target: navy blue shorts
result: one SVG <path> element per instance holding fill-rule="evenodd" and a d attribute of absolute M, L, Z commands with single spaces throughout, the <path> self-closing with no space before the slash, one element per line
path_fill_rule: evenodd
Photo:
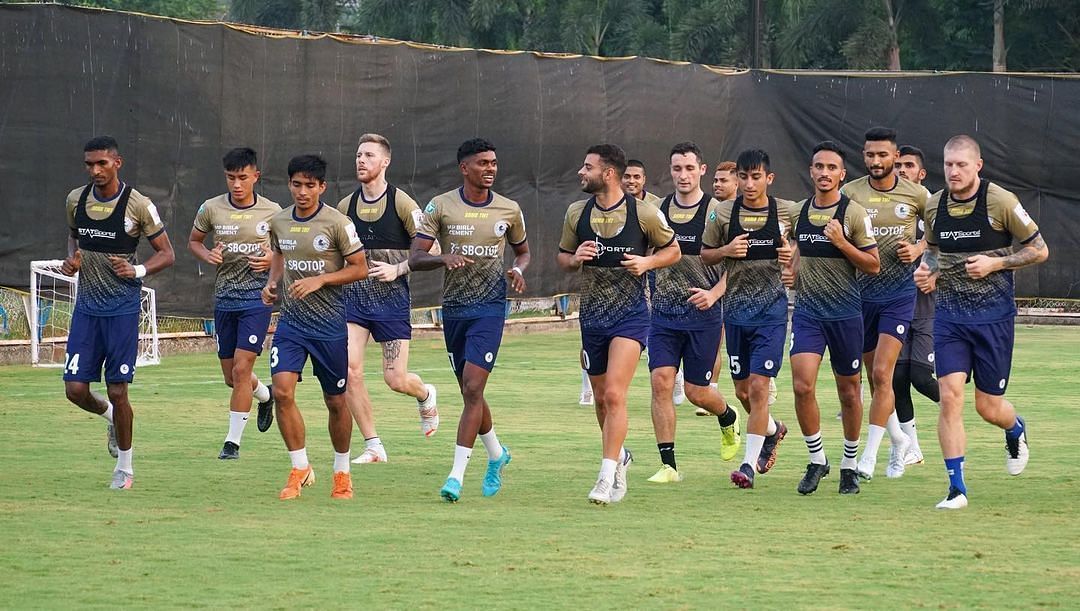
<path fill-rule="evenodd" d="M 880 303 L 863 301 L 862 306 L 863 334 L 863 353 L 873 352 L 877 346 L 879 335 L 884 334 L 890 335 L 903 342 L 914 317 L 915 301 L 915 295 L 899 297 L 889 302 Z"/>
<path fill-rule="evenodd" d="M 910 361 L 933 369 L 935 359 L 933 333 L 934 318 L 916 318 L 911 323 L 902 349 L 898 358 L 898 362 Z"/>
<path fill-rule="evenodd" d="M 861 368 L 863 340 L 863 325 L 861 316 L 835 321 L 821 321 L 796 310 L 792 319 L 792 345 L 790 351 L 791 356 L 801 353 L 814 353 L 822 357 L 827 346 L 833 371 L 838 375 L 847 376 L 858 374 Z"/>
<path fill-rule="evenodd" d="M 456 377 L 461 379 L 466 363 L 471 363 L 490 372 L 495 365 L 502 338 L 505 318 L 501 316 L 488 316 L 471 319 L 444 319 L 443 323 L 444 339 L 450 363 Z"/>
<path fill-rule="evenodd" d="M 612 340 L 617 337 L 621 337 L 637 341 L 643 350 L 647 347 L 650 331 L 650 321 L 647 315 L 634 320 L 624 321 L 609 329 L 597 330 L 581 329 L 582 343 L 581 364 L 589 375 L 604 375 L 607 370 L 609 348 Z"/>
<path fill-rule="evenodd" d="M 786 323 L 777 323 L 764 325 L 748 326 L 726 323 L 726 340 L 730 373 L 733 380 L 745 380 L 752 374 L 775 378 L 781 368 L 787 328 Z"/>
<path fill-rule="evenodd" d="M 719 324 L 711 328 L 689 330 L 673 328 L 659 323 L 653 318 L 648 337 L 649 367 L 650 371 L 660 367 L 675 367 L 677 371 L 682 363 L 685 382 L 699 386 L 706 386 L 711 382 L 712 372 L 718 350 L 722 328 Z"/>
<path fill-rule="evenodd" d="M 402 320 L 376 320 L 364 318 L 358 315 L 348 315 L 348 323 L 357 325 L 368 330 L 375 342 L 380 343 L 395 340 L 411 340 L 411 323 L 408 319 Z"/>
<path fill-rule="evenodd" d="M 935 319 L 934 328 L 934 349 L 937 378 L 962 371 L 970 379 L 973 371 L 975 388 L 989 395 L 1004 395 L 1008 384 L 1014 341 L 1014 320 L 1009 320 L 995 323 L 977 324 L 959 324 Z"/>
<path fill-rule="evenodd" d="M 139 325 L 140 312 L 108 317 L 89 315 L 76 309 L 73 313 L 67 343 L 63 381 L 86 382 L 100 382 L 102 366 L 104 365 L 106 383 L 132 383 L 138 353 Z"/>
<path fill-rule="evenodd" d="M 258 306 L 241 310 L 222 310 L 215 308 L 214 316 L 215 326 L 215 338 L 217 343 L 219 359 L 232 359 L 236 350 L 240 349 L 255 353 L 257 355 L 261 354 L 266 334 L 270 323 L 272 308 L 265 306 Z"/>
<path fill-rule="evenodd" d="M 270 352 L 271 375 L 281 372 L 301 373 L 310 355 L 312 361 L 314 374 L 318 379 L 324 393 L 328 395 L 337 395 L 345 392 L 348 367 L 348 343 L 346 338 L 331 340 L 320 340 L 305 337 L 291 328 L 285 321 L 279 321 Z"/>

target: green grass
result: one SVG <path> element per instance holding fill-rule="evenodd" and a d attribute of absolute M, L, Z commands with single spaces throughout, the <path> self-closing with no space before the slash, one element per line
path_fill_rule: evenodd
<path fill-rule="evenodd" d="M 241 461 L 224 463 L 215 459 L 227 426 L 227 395 L 212 354 L 167 357 L 163 366 L 144 368 L 131 390 L 136 412 L 136 488 L 120 493 L 105 489 L 114 463 L 105 452 L 104 423 L 66 403 L 58 370 L 0 367 L 0 608 L 99 606 L 168 607 L 476 608 L 805 607 L 823 608 L 1076 606 L 1080 588 L 1080 523 L 1075 516 L 1078 486 L 1077 414 L 1080 328 L 1020 328 L 1010 395 L 1028 418 L 1033 460 L 1020 478 L 1005 475 L 1002 435 L 967 407 L 969 508 L 955 513 L 935 510 L 947 487 L 935 436 L 935 408 L 920 397 L 917 409 L 926 461 L 899 480 L 874 479 L 857 497 L 839 497 L 835 473 L 809 498 L 794 492 L 807 458 L 794 419 L 786 369 L 775 413 L 793 427 L 776 467 L 751 492 L 734 489 L 727 480 L 733 464 L 718 460 L 716 421 L 695 416 L 689 403 L 680 407 L 678 449 L 685 482 L 666 486 L 646 483 L 658 464 L 648 413 L 646 368 L 643 360 L 632 388 L 629 446 L 637 453 L 626 501 L 604 509 L 585 502 L 599 463 L 599 437 L 591 410 L 578 406 L 577 335 L 569 332 L 507 337 L 488 391 L 500 437 L 514 452 L 502 493 L 487 500 L 478 493 L 485 463 L 482 445 L 478 445 L 459 505 L 443 504 L 437 494 L 451 464 L 459 403 L 440 340 L 415 341 L 412 367 L 441 388 L 442 430 L 432 439 L 421 438 L 413 404 L 373 385 L 379 426 L 391 463 L 354 469 L 357 497 L 349 503 L 329 499 L 331 452 L 315 380 L 300 385 L 299 400 L 308 424 L 309 451 L 320 480 L 297 501 L 282 503 L 276 497 L 290 467 L 276 428 L 263 435 L 248 427 Z M 838 463 L 841 440 L 831 382 L 821 381 L 826 451 Z M 369 380 L 376 380 L 375 351 L 369 348 Z"/>

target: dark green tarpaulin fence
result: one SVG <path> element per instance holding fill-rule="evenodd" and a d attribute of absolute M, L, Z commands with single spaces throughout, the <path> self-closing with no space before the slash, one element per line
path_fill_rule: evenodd
<path fill-rule="evenodd" d="M 927 151 L 931 189 L 941 186 L 942 145 L 952 134 L 969 133 L 982 143 L 987 176 L 1017 193 L 1042 228 L 1052 253 L 1049 263 L 1017 275 L 1020 296 L 1079 297 L 1080 170 L 1072 153 L 1080 126 L 1080 79 L 1050 75 L 736 72 L 638 58 L 606 60 L 587 57 L 445 49 L 353 38 L 315 37 L 49 5 L 3 5 L 0 15 L 0 285 L 26 286 L 30 260 L 63 257 L 65 245 L 64 195 L 85 180 L 81 160 L 83 143 L 94 135 L 109 133 L 120 140 L 125 161 L 122 176 L 157 203 L 178 253 L 175 267 L 149 281 L 158 290 L 159 312 L 207 316 L 211 308 L 212 271 L 200 267 L 184 246 L 196 209 L 203 200 L 224 191 L 219 158 L 227 148 L 244 145 L 259 150 L 263 172 L 262 193 L 288 203 L 284 169 L 291 155 L 318 151 L 330 161 L 329 203 L 354 189 L 353 162 L 357 137 L 368 130 L 385 134 L 395 147 L 389 178 L 421 202 L 460 183 L 453 153 L 462 140 L 480 135 L 496 143 L 501 166 L 495 189 L 523 205 L 534 258 L 528 276 L 531 295 L 549 295 L 574 289 L 574 279 L 558 271 L 554 259 L 565 207 L 580 196 L 576 173 L 588 144 L 613 141 L 647 163 L 652 191 L 668 190 L 667 151 L 676 141 L 698 141 L 712 164 L 751 146 L 768 150 L 778 177 L 772 192 L 795 200 L 806 196 L 808 151 L 820 139 L 833 138 L 849 151 L 849 177 L 861 175 L 862 133 L 873 124 L 894 125 L 904 141 Z M 438 303 L 440 280 L 429 273 L 413 282 L 417 305 Z"/>

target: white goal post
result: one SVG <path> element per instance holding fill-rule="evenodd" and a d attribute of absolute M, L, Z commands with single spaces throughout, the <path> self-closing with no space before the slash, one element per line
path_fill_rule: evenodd
<path fill-rule="evenodd" d="M 24 303 L 30 330 L 31 350 L 31 364 L 36 367 L 61 367 L 65 365 L 66 344 L 76 297 L 78 273 L 72 278 L 59 272 L 63 261 L 58 259 L 31 261 L 30 294 Z M 141 291 L 139 330 L 139 346 L 136 366 L 156 365 L 160 363 L 159 343 L 155 291 L 144 286 Z"/>

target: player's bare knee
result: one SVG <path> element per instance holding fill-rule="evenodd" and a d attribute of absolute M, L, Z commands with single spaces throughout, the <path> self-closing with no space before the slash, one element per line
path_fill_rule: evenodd
<path fill-rule="evenodd" d="M 704 403 L 708 402 L 713 391 L 711 387 L 692 384 L 687 383 L 684 387 L 684 391 L 687 398 L 692 404 L 701 407 Z"/>
<path fill-rule="evenodd" d="M 384 380 L 386 384 L 392 391 L 404 394 L 408 392 L 409 388 L 407 381 L 407 373 L 395 370 L 384 371 Z"/>
<path fill-rule="evenodd" d="M 751 392 L 752 386 L 749 384 L 737 384 L 735 388 L 735 396 L 738 401 L 744 405 L 749 405 L 751 400 Z"/>
<path fill-rule="evenodd" d="M 293 401 L 295 389 L 286 387 L 285 385 L 274 384 L 272 388 L 274 397 L 276 404 L 280 405 L 283 403 L 290 403 Z"/>
<path fill-rule="evenodd" d="M 233 387 L 236 380 L 250 380 L 252 375 L 253 363 L 248 363 L 236 360 L 230 372 L 229 379 L 225 382 L 229 387 Z"/>
<path fill-rule="evenodd" d="M 623 390 L 612 388 L 608 388 L 604 390 L 603 402 L 606 410 L 620 405 L 625 406 L 627 393 Z"/>
<path fill-rule="evenodd" d="M 65 384 L 65 393 L 68 400 L 72 403 L 81 407 L 85 406 L 89 403 L 90 395 L 89 384 L 73 383 L 70 382 Z"/>
<path fill-rule="evenodd" d="M 343 411 L 347 410 L 346 400 L 344 394 L 340 394 L 336 395 L 324 395 L 325 404 L 329 412 L 332 417 L 337 416 Z"/>
<path fill-rule="evenodd" d="M 871 375 L 873 388 L 878 389 L 891 388 L 892 384 L 893 369 L 882 363 L 875 362 Z"/>
<path fill-rule="evenodd" d="M 127 403 L 128 399 L 127 384 L 109 384 L 107 387 L 107 395 L 109 400 L 115 407 Z"/>
<path fill-rule="evenodd" d="M 998 396 L 981 393 L 977 393 L 975 397 L 975 408 L 980 417 L 989 422 L 993 422 L 998 416 L 1005 405 L 1005 401 L 1003 396 Z"/>
<path fill-rule="evenodd" d="M 801 378 L 793 378 L 793 392 L 796 397 L 803 398 L 812 397 L 815 393 L 815 385 L 814 381 Z"/>
<path fill-rule="evenodd" d="M 861 400 L 861 390 L 857 383 L 851 384 L 844 383 L 838 385 L 837 391 L 840 402 L 843 407 L 850 407 L 858 405 Z"/>
<path fill-rule="evenodd" d="M 955 390 L 949 387 L 943 386 L 940 389 L 940 408 L 943 413 L 957 415 L 961 413 L 964 401 L 963 394 L 963 389 Z"/>
<path fill-rule="evenodd" d="M 652 371 L 650 374 L 651 389 L 654 396 L 669 396 L 673 393 L 675 374 L 668 372 L 662 372 L 658 369 Z"/>
<path fill-rule="evenodd" d="M 365 382 L 365 378 L 363 368 L 360 366 L 350 366 L 348 370 L 348 387 L 361 387 Z"/>
<path fill-rule="evenodd" d="M 484 397 L 483 393 L 484 389 L 484 383 L 470 379 L 464 379 L 461 386 L 466 409 L 473 405 L 478 405 L 482 404 Z"/>

